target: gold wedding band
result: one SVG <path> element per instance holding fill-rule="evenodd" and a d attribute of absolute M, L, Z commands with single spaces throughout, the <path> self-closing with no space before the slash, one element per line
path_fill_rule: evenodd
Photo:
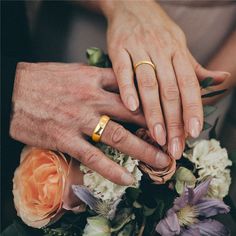
<path fill-rule="evenodd" d="M 150 61 L 146 61 L 144 60 L 139 62 L 134 65 L 134 69 L 136 72 L 137 67 L 143 64 L 145 64 L 150 65 L 155 71 L 156 69 L 156 68 L 154 64 Z"/>
<path fill-rule="evenodd" d="M 106 126 L 110 119 L 111 118 L 106 115 L 102 115 L 100 118 L 99 122 L 95 128 L 92 135 L 92 140 L 95 142 L 99 142 L 101 138 L 101 136 Z"/>

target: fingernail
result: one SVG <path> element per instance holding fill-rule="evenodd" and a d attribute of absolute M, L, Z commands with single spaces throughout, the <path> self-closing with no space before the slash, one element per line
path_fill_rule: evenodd
<path fill-rule="evenodd" d="M 132 175 L 128 172 L 129 173 L 123 173 L 121 177 L 121 181 L 126 185 L 132 185 L 134 183 L 134 179 Z"/>
<path fill-rule="evenodd" d="M 133 111 L 137 110 L 138 106 L 138 105 L 135 98 L 131 95 L 130 95 L 127 100 L 128 106 L 131 111 Z"/>
<path fill-rule="evenodd" d="M 156 156 L 156 167 L 158 167 L 158 169 L 165 168 L 170 164 L 170 158 L 164 153 L 160 151 L 159 150 Z"/>
<path fill-rule="evenodd" d="M 227 78 L 231 76 L 231 73 L 222 71 L 223 72 L 221 72 L 224 78 Z"/>
<path fill-rule="evenodd" d="M 174 137 L 176 138 L 172 138 L 171 141 L 170 145 L 170 149 L 169 151 L 172 156 L 176 159 L 179 159 L 181 157 L 182 153 L 183 149 L 182 151 L 182 146 L 181 141 L 179 137 Z"/>
<path fill-rule="evenodd" d="M 190 119 L 189 122 L 189 129 L 188 129 L 190 134 L 193 138 L 197 138 L 199 136 L 201 129 L 201 125 L 199 119 L 195 117 L 194 117 Z"/>
<path fill-rule="evenodd" d="M 162 125 L 160 124 L 156 124 L 154 127 L 154 136 L 156 140 L 161 146 L 165 145 L 166 141 L 166 133 Z"/>

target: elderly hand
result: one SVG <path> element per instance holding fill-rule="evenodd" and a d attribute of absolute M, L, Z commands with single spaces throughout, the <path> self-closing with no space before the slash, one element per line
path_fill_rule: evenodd
<path fill-rule="evenodd" d="M 112 69 L 104 69 L 77 64 L 49 63 L 19 63 L 17 67 L 13 96 L 13 107 L 10 134 L 13 138 L 29 145 L 56 150 L 67 153 L 82 162 L 83 164 L 96 171 L 106 178 L 116 183 L 123 185 L 128 185 L 132 184 L 133 179 L 127 171 L 109 159 L 99 150 L 86 140 L 92 136 L 93 131 L 102 115 L 106 114 L 115 120 L 120 120 L 145 126 L 145 121 L 143 115 L 139 112 L 134 114 L 124 107 L 119 95 L 110 91 L 118 90 L 117 83 Z M 131 156 L 157 168 L 163 168 L 169 165 L 170 158 L 155 147 L 149 144 L 132 134 L 120 125 L 113 121 L 109 121 L 102 135 L 101 141 Z"/>
<path fill-rule="evenodd" d="M 139 94 L 148 127 L 152 136 L 160 145 L 164 145 L 168 140 L 168 151 L 176 158 L 180 158 L 184 149 L 186 133 L 193 137 L 197 137 L 203 126 L 203 114 L 199 81 L 208 76 L 214 77 L 218 82 L 223 80 L 229 76 L 229 73 L 217 71 L 215 72 L 206 70 L 199 65 L 188 50 L 184 33 L 166 14 L 156 2 L 152 1 L 102 1 L 100 6 L 108 21 L 108 51 L 118 83 L 122 100 L 126 107 L 131 111 L 135 111 L 139 106 Z M 143 60 L 152 62 L 156 68 L 156 72 L 149 64 L 143 64 L 137 67 L 136 71 L 133 70 L 134 65 Z M 136 91 L 134 79 L 134 71 L 137 79 L 138 91 Z"/>

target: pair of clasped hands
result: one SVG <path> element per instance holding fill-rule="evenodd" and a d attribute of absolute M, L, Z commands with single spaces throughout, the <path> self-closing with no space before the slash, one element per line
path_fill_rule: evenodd
<path fill-rule="evenodd" d="M 112 118 L 107 124 L 101 137 L 101 141 L 157 169 L 162 169 L 169 165 L 170 156 L 176 159 L 180 158 L 184 149 L 186 136 L 198 137 L 203 127 L 203 113 L 199 81 L 209 76 L 214 78 L 216 84 L 221 82 L 229 76 L 227 72 L 207 70 L 197 63 L 187 48 L 185 36 L 181 29 L 176 25 L 156 3 L 148 2 L 140 8 L 137 3 L 127 8 L 118 1 L 114 1 L 118 5 L 114 7 L 100 7 L 108 20 L 108 51 L 112 64 L 112 69 L 99 68 L 76 63 L 69 64 L 59 63 L 18 63 L 14 87 L 12 117 L 10 131 L 12 137 L 26 144 L 60 151 L 70 155 L 113 182 L 122 185 L 131 185 L 134 181 L 129 172 L 109 159 L 98 149 L 89 142 L 94 130 L 103 114 Z M 168 151 L 164 153 L 163 151 L 139 138 L 120 125 L 117 121 L 133 123 L 148 129 L 152 138 L 161 146 L 166 145 Z M 142 61 L 149 61 L 154 65 L 142 63 L 134 69 L 134 65 Z M 135 84 L 135 78 L 137 82 L 137 88 Z"/>

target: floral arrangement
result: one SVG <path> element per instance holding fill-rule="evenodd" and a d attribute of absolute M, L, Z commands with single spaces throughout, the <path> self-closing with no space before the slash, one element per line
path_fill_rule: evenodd
<path fill-rule="evenodd" d="M 221 147 L 219 142 L 212 137 L 207 140 L 187 141 L 185 151 L 182 158 L 177 161 L 171 158 L 169 166 L 165 169 L 160 170 L 154 169 L 111 147 L 101 143 L 97 144 L 98 148 L 109 158 L 127 169 L 133 176 L 136 182 L 131 186 L 120 186 L 109 181 L 72 158 L 59 152 L 32 147 L 25 147 L 21 153 L 20 164 L 14 173 L 13 184 L 14 203 L 19 218 L 4 231 L 3 235 L 7 236 L 11 235 L 76 236 L 146 236 L 157 235 L 170 236 L 178 235 L 185 236 L 190 235 L 194 236 L 203 235 L 211 236 L 215 235 L 219 236 L 230 235 L 229 230 L 213 217 L 219 214 L 225 214 L 230 212 L 230 207 L 223 201 L 228 197 L 229 187 L 231 182 L 230 169 L 232 162 L 229 158 L 226 149 Z M 90 47 L 87 51 L 89 64 L 102 67 L 111 67 L 110 59 L 99 49 Z M 138 129 L 135 134 L 150 143 L 156 145 L 145 129 Z M 212 84 L 213 78 L 207 78 L 201 82 L 202 89 L 206 89 Z M 206 117 L 216 109 L 212 106 L 204 106 L 204 113 Z M 202 97 L 208 97 L 216 95 L 225 91 L 208 92 Z M 214 136 L 214 128 L 205 122 L 205 129 L 212 128 L 210 135 Z"/>

